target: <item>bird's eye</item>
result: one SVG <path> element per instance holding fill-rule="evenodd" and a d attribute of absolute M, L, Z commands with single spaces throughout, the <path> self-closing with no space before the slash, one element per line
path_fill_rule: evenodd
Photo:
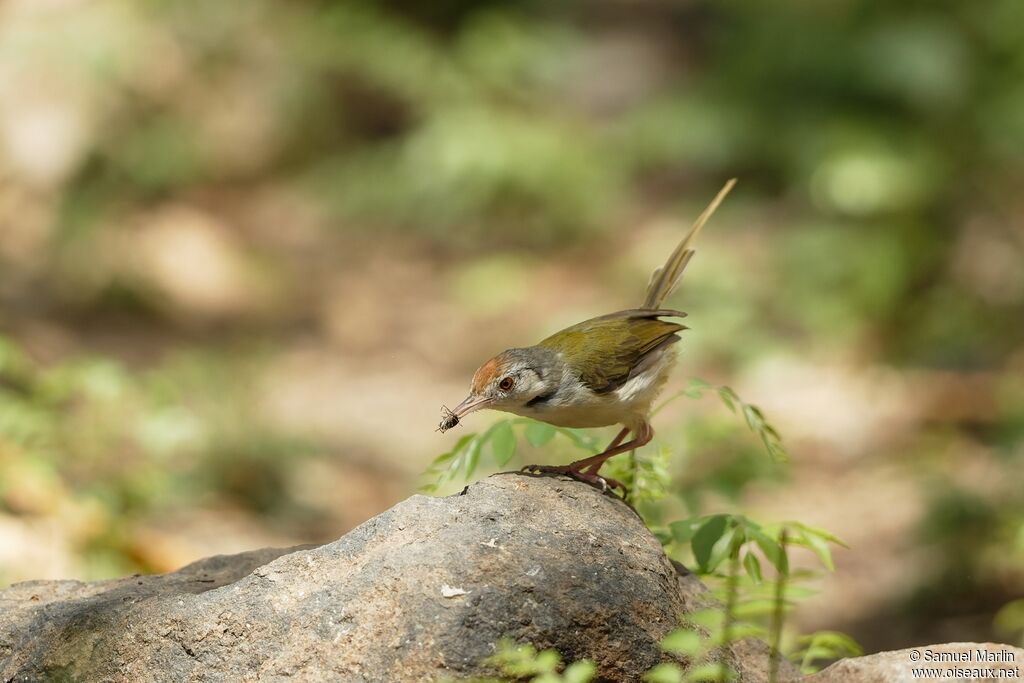
<path fill-rule="evenodd" d="M 507 391 L 511 390 L 515 383 L 512 377 L 509 376 L 502 379 L 498 384 L 498 388 L 503 391 Z"/>

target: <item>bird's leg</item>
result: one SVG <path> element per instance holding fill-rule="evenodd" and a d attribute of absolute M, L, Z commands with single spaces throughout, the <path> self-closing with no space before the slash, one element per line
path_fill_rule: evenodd
<path fill-rule="evenodd" d="M 653 430 L 648 423 L 643 423 L 635 430 L 633 439 L 625 443 L 621 443 L 621 439 L 617 437 L 602 453 L 571 463 L 569 467 L 586 473 L 596 475 L 607 459 L 614 456 L 640 447 L 648 443 L 653 437 Z M 619 435 L 624 436 L 625 429 Z"/>
<path fill-rule="evenodd" d="M 616 449 L 630 432 L 630 427 L 623 427 L 601 453 L 591 456 L 587 458 L 575 461 L 568 466 L 579 471 L 591 470 L 592 465 L 587 464 L 597 460 L 602 464 L 606 454 Z M 594 474 L 600 466 L 598 463 L 598 467 L 592 470 Z"/>
<path fill-rule="evenodd" d="M 622 443 L 626 436 L 632 430 L 628 427 L 621 430 L 605 450 L 600 453 L 564 466 L 532 465 L 522 468 L 526 471 L 541 473 L 563 474 L 589 484 L 599 486 L 604 490 L 608 488 L 621 488 L 625 494 L 626 490 L 624 485 L 616 480 L 599 476 L 597 473 L 606 460 L 612 456 L 638 448 L 649 442 L 653 436 L 653 431 L 648 423 L 642 423 L 635 431 L 635 437 L 626 443 Z"/>
<path fill-rule="evenodd" d="M 621 430 L 620 430 L 606 448 L 605 451 L 614 448 L 620 444 L 630 432 L 630 427 L 625 427 Z"/>
<path fill-rule="evenodd" d="M 604 451 L 601 452 L 602 455 L 613 449 L 617 445 L 623 442 L 623 440 L 630 431 L 630 427 L 624 427 L 618 431 L 618 432 L 608 445 L 604 446 Z M 576 462 L 582 462 L 581 460 Z"/>

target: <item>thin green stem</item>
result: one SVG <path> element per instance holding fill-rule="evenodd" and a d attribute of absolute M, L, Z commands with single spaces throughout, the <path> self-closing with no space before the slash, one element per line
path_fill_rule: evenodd
<path fill-rule="evenodd" d="M 805 653 L 800 666 L 801 672 L 807 671 L 812 659 L 812 654 L 815 652 L 817 643 L 817 634 L 811 637 L 810 641 L 807 646 Z"/>
<path fill-rule="evenodd" d="M 652 418 L 657 415 L 669 405 L 683 396 L 687 396 L 691 389 L 683 389 L 673 394 L 667 398 L 651 412 L 651 416 Z"/>
<path fill-rule="evenodd" d="M 726 597 L 725 614 L 723 623 L 719 665 L 719 683 L 728 683 L 730 671 L 729 662 L 730 647 L 732 639 L 732 631 L 739 590 L 738 582 L 739 563 L 738 552 L 733 552 L 726 586 L 727 592 Z"/>
<path fill-rule="evenodd" d="M 769 683 L 777 683 L 781 656 L 781 642 L 785 613 L 784 604 L 786 583 L 788 579 L 788 572 L 779 571 L 774 596 L 774 609 L 772 615 L 769 672 Z M 783 556 L 787 554 L 788 532 L 787 528 L 783 527 L 779 536 L 779 545 Z M 788 570 L 788 562 L 785 566 Z"/>

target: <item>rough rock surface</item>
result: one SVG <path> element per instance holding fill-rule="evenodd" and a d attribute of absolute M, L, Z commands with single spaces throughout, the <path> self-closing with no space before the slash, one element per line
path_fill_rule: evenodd
<path fill-rule="evenodd" d="M 664 659 L 657 641 L 676 626 L 678 617 L 707 603 L 706 588 L 664 556 L 658 543 L 628 506 L 585 485 L 561 479 L 500 475 L 469 486 L 463 495 L 441 498 L 414 496 L 330 544 L 317 547 L 265 550 L 201 561 L 172 574 L 98 582 L 26 582 L 0 592 L 0 681 L 376 681 L 436 681 L 489 673 L 480 664 L 501 636 L 559 650 L 566 662 L 588 657 L 598 663 L 600 681 L 639 681 L 644 671 Z M 767 652 L 759 643 L 745 642 L 734 645 L 728 657 L 747 683 L 766 680 Z M 815 681 L 898 680 L 894 678 L 856 678 L 833 666 Z"/>
<path fill-rule="evenodd" d="M 657 641 L 677 625 L 677 617 L 703 603 L 705 589 L 698 581 L 673 565 L 630 508 L 584 484 L 558 479 L 503 474 L 468 487 L 465 494 L 446 498 L 412 497 L 331 544 L 302 550 L 271 550 L 199 562 L 173 574 L 96 583 L 30 581 L 0 592 L 0 680 L 166 681 L 319 680 L 364 681 L 425 681 L 485 673 L 479 665 L 502 636 L 559 650 L 567 662 L 586 657 L 596 661 L 603 681 L 639 680 L 643 672 L 663 659 Z M 753 644 L 737 645 L 737 666 L 749 658 L 750 680 L 756 680 L 765 657 L 749 657 Z"/>

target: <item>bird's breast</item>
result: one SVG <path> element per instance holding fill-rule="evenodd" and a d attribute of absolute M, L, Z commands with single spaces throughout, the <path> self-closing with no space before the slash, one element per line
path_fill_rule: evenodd
<path fill-rule="evenodd" d="M 675 353 L 665 353 L 658 360 L 645 370 L 632 377 L 614 391 L 598 394 L 581 382 L 579 378 L 566 373 L 558 390 L 545 400 L 517 407 L 509 412 L 568 428 L 589 428 L 623 424 L 630 425 L 646 419 L 650 412 L 651 405 L 663 388 L 675 359 Z"/>

